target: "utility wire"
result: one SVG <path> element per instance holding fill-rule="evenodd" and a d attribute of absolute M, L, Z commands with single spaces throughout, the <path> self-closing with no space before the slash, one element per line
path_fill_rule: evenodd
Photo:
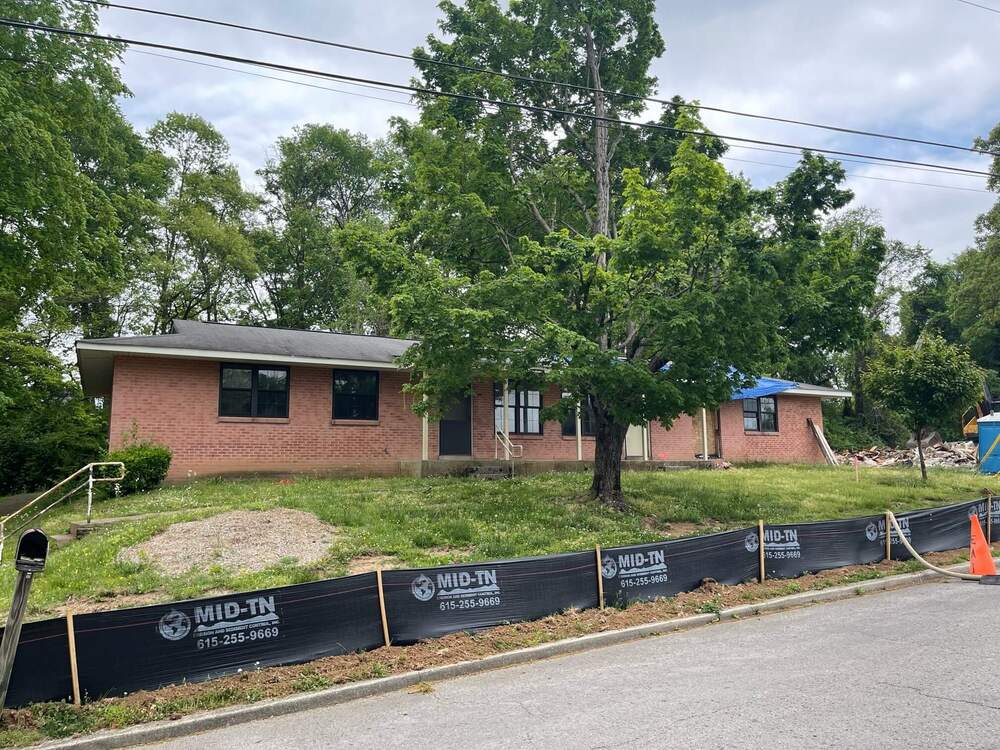
<path fill-rule="evenodd" d="M 414 107 L 419 105 L 409 101 L 384 98 L 347 90 L 323 86 L 293 79 L 267 75 L 232 67 L 217 65 L 196 60 L 140 50 L 133 50 L 138 54 L 207 67 L 315 89 Z M 850 177 L 956 190 L 985 193 L 991 192 L 983 189 L 879 177 L 848 172 Z M 756 161 L 728 156 L 721 156 L 722 160 L 779 168 L 794 169 L 795 165 Z M 934 173 L 949 174 L 938 170 L 909 167 L 857 160 L 846 160 L 854 163 L 917 170 Z M 757 150 L 792 156 L 798 156 L 796 152 L 762 148 Z M 734 148 L 755 148 L 746 146 L 735 146 Z"/>
<path fill-rule="evenodd" d="M 653 130 L 700 137 L 713 137 L 721 140 L 788 148 L 838 156 L 858 157 L 892 163 L 936 168 L 952 172 L 989 176 L 989 172 L 868 154 L 792 144 L 678 128 L 655 123 L 639 123 L 582 112 L 577 112 L 426 88 L 328 72 L 165 44 L 99 34 L 26 22 L 0 17 L 0 26 L 93 40 L 114 42 L 127 45 L 177 52 L 242 64 L 253 65 L 298 74 L 313 75 L 340 81 L 368 84 L 425 95 L 511 108 L 538 113 L 549 114 L 641 129 Z"/>
<path fill-rule="evenodd" d="M 966 5 L 984 10 L 995 13 L 1000 14 L 1000 9 L 984 5 L 968 0 L 956 0 L 956 1 Z"/>
<path fill-rule="evenodd" d="M 138 54 L 161 58 L 221 70 L 228 71 L 261 78 L 337 93 L 408 106 L 417 107 L 415 103 L 408 101 L 375 96 L 358 92 L 324 86 L 303 81 L 257 73 L 251 71 L 209 63 L 201 61 L 141 50 L 133 50 Z"/>
<path fill-rule="evenodd" d="M 941 174 L 974 179 L 978 179 L 977 175 L 960 174 L 950 171 L 951 167 L 937 168 L 929 168 L 896 164 L 891 164 L 861 159 L 839 158 L 838 161 L 848 163 L 871 165 L 902 170 L 924 172 L 934 174 Z M 754 146 L 729 144 L 729 148 L 733 149 L 748 150 L 786 155 L 798 157 L 801 152 Z"/>
<path fill-rule="evenodd" d="M 958 150 L 992 156 L 1000 156 L 1000 153 L 960 145 L 826 124 L 789 118 L 745 112 L 720 107 L 684 102 L 675 102 L 654 97 L 641 96 L 583 85 L 501 72 L 492 69 L 354 45 L 232 22 L 114 2 L 107 0 L 75 0 L 89 5 L 138 12 L 268 35 L 362 53 L 371 54 L 418 63 L 442 66 L 469 72 L 481 73 L 527 83 L 547 85 L 635 101 L 643 101 L 682 108 L 709 111 L 736 116 L 808 127 L 843 133 Z"/>
<path fill-rule="evenodd" d="M 865 175 L 861 175 L 854 172 L 848 172 L 847 175 L 852 178 L 865 179 L 945 189 L 983 193 L 990 193 L 990 191 L 983 189 L 959 186 L 946 185 L 938 183 L 930 183 L 915 181 Z M 783 164 L 750 160 L 722 155 L 720 158 L 724 160 L 762 166 L 782 168 L 791 170 L 795 168 L 795 165 Z"/>
<path fill-rule="evenodd" d="M 271 76 L 237 68 L 212 64 L 196 60 L 140 50 L 133 50 L 138 54 L 192 64 L 256 77 L 321 90 L 414 107 L 419 105 L 409 101 L 384 98 L 347 90 L 328 87 L 294 79 Z M 857 178 L 885 181 L 956 190 L 986 193 L 991 192 L 983 189 L 921 182 L 864 175 L 860 175 L 855 172 L 848 172 L 850 176 Z M 949 174 L 940 170 L 885 164 L 875 162 L 849 159 L 843 159 L 854 163 L 923 171 L 932 173 Z M 724 160 L 764 166 L 793 169 L 795 165 L 782 164 L 750 160 L 727 156 L 721 156 Z M 796 152 L 791 151 L 740 146 L 734 146 L 734 148 L 751 149 L 792 156 L 798 156 Z"/>

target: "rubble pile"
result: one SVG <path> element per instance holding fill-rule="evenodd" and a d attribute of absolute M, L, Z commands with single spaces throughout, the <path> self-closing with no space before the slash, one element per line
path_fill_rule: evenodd
<path fill-rule="evenodd" d="M 916 448 L 897 449 L 874 446 L 857 452 L 843 451 L 837 454 L 841 464 L 852 465 L 856 457 L 861 466 L 881 467 L 904 466 L 919 466 L 919 459 Z M 929 467 L 958 467 L 975 468 L 977 461 L 977 446 L 971 441 L 961 441 L 957 442 L 946 442 L 924 447 L 925 464 Z"/>

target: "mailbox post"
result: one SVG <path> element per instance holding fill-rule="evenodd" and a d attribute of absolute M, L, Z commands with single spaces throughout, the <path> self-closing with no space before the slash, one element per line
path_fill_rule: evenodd
<path fill-rule="evenodd" d="M 29 529 L 22 534 L 19 540 L 14 561 L 17 576 L 10 610 L 0 646 L 0 708 L 4 707 L 12 670 L 33 575 L 44 570 L 48 549 L 48 538 L 40 529 Z"/>

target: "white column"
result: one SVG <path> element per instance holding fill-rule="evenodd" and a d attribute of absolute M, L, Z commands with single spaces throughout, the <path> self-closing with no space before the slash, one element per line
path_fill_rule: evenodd
<path fill-rule="evenodd" d="M 428 417 L 425 413 L 422 417 L 421 449 L 422 461 L 429 461 L 429 422 Z M 426 395 L 424 399 L 426 402 Z"/>
<path fill-rule="evenodd" d="M 511 454 L 509 444 L 509 416 L 508 412 L 509 392 L 508 388 L 509 382 L 505 379 L 502 392 L 502 418 L 501 422 L 504 439 L 503 443 L 505 460 L 511 460 Z"/>
<path fill-rule="evenodd" d="M 580 406 L 577 403 L 575 416 L 576 434 L 576 449 L 577 461 L 583 461 L 582 438 L 582 422 Z"/>
<path fill-rule="evenodd" d="M 649 461 L 649 454 L 650 450 L 649 445 L 649 438 L 650 434 L 649 429 L 649 424 L 648 422 L 643 425 L 643 456 L 642 454 L 643 461 Z"/>
<path fill-rule="evenodd" d="M 702 445 L 703 449 L 702 454 L 704 460 L 708 460 L 709 455 L 708 446 L 707 421 L 707 412 L 704 406 L 701 410 L 702 436 Z"/>

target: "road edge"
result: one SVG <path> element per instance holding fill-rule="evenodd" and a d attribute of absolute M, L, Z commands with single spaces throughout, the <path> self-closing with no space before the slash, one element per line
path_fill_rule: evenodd
<path fill-rule="evenodd" d="M 629 642 L 652 636 L 664 635 L 718 622 L 774 613 L 813 604 L 842 600 L 869 593 L 893 590 L 944 578 L 931 570 L 861 581 L 855 584 L 799 593 L 766 601 L 724 609 L 717 613 L 701 614 L 570 638 L 477 659 L 348 684 L 335 687 L 192 715 L 175 720 L 154 722 L 119 730 L 102 730 L 93 734 L 29 746 L 34 750 L 112 750 L 165 741 L 216 729 L 334 705 L 402 690 L 422 682 L 435 682 Z M 956 571 L 968 570 L 968 563 L 947 568 Z"/>

